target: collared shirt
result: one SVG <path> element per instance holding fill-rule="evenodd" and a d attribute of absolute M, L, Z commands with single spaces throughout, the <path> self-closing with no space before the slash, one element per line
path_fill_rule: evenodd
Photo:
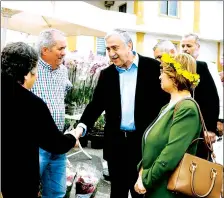
<path fill-rule="evenodd" d="M 53 70 L 51 66 L 40 58 L 38 62 L 38 77 L 31 91 L 38 96 L 43 99 L 43 100 L 47 105 L 55 122 L 57 126 L 60 131 L 63 131 L 64 127 L 65 119 L 65 106 L 64 102 L 65 96 L 67 92 L 72 86 L 72 85 L 68 78 L 68 73 L 67 69 L 64 65 L 60 65 L 57 69 Z M 40 124 L 42 123 L 37 123 Z"/>
<path fill-rule="evenodd" d="M 116 70 L 117 69 L 119 73 L 120 83 L 121 103 L 122 111 L 122 118 L 121 122 L 120 129 L 125 130 L 135 130 L 134 115 L 135 99 L 135 95 L 137 76 L 137 72 L 139 61 L 139 57 L 138 55 L 134 50 L 133 53 L 135 57 L 131 66 L 127 69 L 120 68 L 116 66 Z M 87 126 L 83 123 L 79 123 L 76 127 L 82 127 L 84 130 L 83 135 L 85 134 L 87 130 Z"/>
<path fill-rule="evenodd" d="M 133 53 L 135 57 L 131 66 L 127 69 L 121 68 L 117 66 L 116 67 L 117 71 L 119 72 L 120 86 L 121 101 L 122 115 L 120 129 L 125 130 L 135 130 L 134 112 L 135 106 L 135 93 L 136 89 L 137 73 L 138 69 L 139 57 L 137 53 L 133 51 Z"/>

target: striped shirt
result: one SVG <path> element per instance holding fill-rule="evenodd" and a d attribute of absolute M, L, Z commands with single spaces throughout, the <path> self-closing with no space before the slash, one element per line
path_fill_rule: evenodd
<path fill-rule="evenodd" d="M 67 92 L 72 86 L 72 85 L 68 78 L 68 73 L 67 69 L 64 65 L 60 65 L 57 69 L 53 70 L 51 66 L 40 58 L 38 62 L 38 77 L 31 91 L 38 96 L 43 99 L 43 100 L 47 105 L 55 122 L 57 126 L 60 131 L 63 131 L 64 127 L 65 119 L 65 106 L 64 102 L 65 96 Z"/>

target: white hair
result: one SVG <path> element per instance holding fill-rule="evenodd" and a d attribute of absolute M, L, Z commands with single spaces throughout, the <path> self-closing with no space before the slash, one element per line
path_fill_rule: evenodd
<path fill-rule="evenodd" d="M 200 46 L 200 40 L 198 35 L 194 33 L 187 33 L 189 34 L 185 34 L 181 37 L 184 38 L 193 37 L 196 43 Z"/>
<path fill-rule="evenodd" d="M 131 37 L 128 33 L 129 32 L 124 31 L 120 29 L 117 29 L 113 30 L 107 33 L 107 34 L 104 38 L 106 41 L 110 36 L 117 35 L 118 35 L 123 42 L 127 45 L 130 43 L 133 44 Z"/>
<path fill-rule="evenodd" d="M 40 32 L 36 45 L 36 48 L 40 57 L 43 46 L 44 47 L 46 47 L 50 49 L 54 46 L 56 45 L 56 41 L 54 37 L 55 34 L 59 34 L 60 35 L 65 36 L 64 33 L 56 29 L 50 28 L 51 29 L 46 29 Z"/>
<path fill-rule="evenodd" d="M 171 49 L 172 50 L 175 50 L 175 52 L 177 51 L 176 47 L 174 45 L 171 41 L 167 40 L 161 40 L 153 47 L 153 51 L 156 51 L 154 50 L 158 49 L 162 52 L 164 52 L 169 53 Z"/>

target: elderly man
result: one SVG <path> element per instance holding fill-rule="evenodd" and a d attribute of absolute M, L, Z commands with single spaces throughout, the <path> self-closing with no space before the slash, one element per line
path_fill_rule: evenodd
<path fill-rule="evenodd" d="M 39 36 L 37 44 L 37 48 L 39 53 L 38 70 L 38 78 L 31 91 L 38 96 L 44 100 L 47 105 L 56 124 L 59 130 L 59 131 L 63 132 L 65 119 L 65 106 L 64 101 L 65 95 L 67 90 L 72 86 L 68 78 L 66 67 L 62 63 L 63 59 L 65 55 L 66 39 L 63 33 L 55 29 L 48 29 L 41 32 Z M 61 198 L 65 196 L 66 190 L 66 155 L 62 154 L 58 155 L 53 153 L 50 153 L 40 148 L 39 151 L 40 165 L 40 169 L 41 181 L 43 189 L 42 194 L 42 198 L 48 198 L 52 197 L 57 198 Z"/>
<path fill-rule="evenodd" d="M 216 129 L 219 112 L 219 98 L 216 87 L 211 75 L 205 62 L 197 61 L 197 73 L 201 76 L 199 85 L 197 87 L 194 92 L 195 99 L 199 104 L 201 108 L 202 113 L 205 120 L 206 125 L 209 132 L 209 137 L 211 138 L 212 142 L 215 142 L 216 136 L 214 132 L 216 132 Z M 165 40 L 163 40 L 155 45 L 154 49 L 153 47 L 154 52 L 154 56 L 155 58 L 162 55 L 165 52 L 174 55 L 178 52 L 177 51 L 174 45 L 171 41 Z M 206 158 L 206 153 L 203 148 L 203 151 L 199 151 L 198 155 L 204 158 Z M 198 53 L 193 50 L 192 51 L 188 51 L 193 57 L 193 54 L 197 54 Z M 186 52 L 186 50 L 183 51 Z"/>
<path fill-rule="evenodd" d="M 199 64 L 201 63 L 203 61 L 204 63 L 207 64 L 209 70 L 212 76 L 216 86 L 219 96 L 219 101 L 220 99 L 219 105 L 220 103 L 219 119 L 223 119 L 223 87 L 221 82 L 220 81 L 219 73 L 218 72 L 217 65 L 214 64 L 208 61 L 206 61 L 206 63 L 202 60 L 201 62 L 200 60 L 200 54 L 199 56 L 200 48 L 200 42 L 199 38 L 196 34 L 190 33 L 192 34 L 187 34 L 182 37 L 181 43 L 182 51 L 191 55 L 197 60 Z"/>
<path fill-rule="evenodd" d="M 106 123 L 104 134 L 104 145 L 103 152 L 104 158 L 108 163 L 108 167 L 111 180 L 111 198 L 128 198 L 128 193 L 130 189 L 132 198 L 139 198 L 144 196 L 135 192 L 134 187 L 136 181 L 138 177 L 137 166 L 141 158 L 141 146 L 142 136 L 145 130 L 158 114 L 162 106 L 169 102 L 169 96 L 161 88 L 159 78 L 160 73 L 159 62 L 151 58 L 145 57 L 132 50 L 132 41 L 130 36 L 127 32 L 120 30 L 115 30 L 107 34 L 105 38 L 107 52 L 113 64 L 101 71 L 98 83 L 95 89 L 92 101 L 88 104 L 84 112 L 76 129 L 81 131 L 91 128 L 103 111 L 105 111 Z"/>

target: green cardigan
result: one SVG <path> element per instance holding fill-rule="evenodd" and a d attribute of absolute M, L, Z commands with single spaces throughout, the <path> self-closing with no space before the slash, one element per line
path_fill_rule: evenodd
<path fill-rule="evenodd" d="M 198 110 L 196 106 L 193 101 L 187 100 L 183 100 L 175 113 L 173 118 L 174 107 L 167 111 L 163 116 L 152 128 L 148 134 L 147 138 L 145 140 L 145 135 L 150 126 L 146 130 L 143 136 L 142 141 L 142 159 L 138 166 L 138 171 L 143 166 L 142 178 L 143 184 L 147 191 L 145 198 L 173 198 L 188 197 L 179 194 L 175 194 L 168 190 L 167 191 L 167 186 L 168 180 L 170 176 L 175 169 L 187 150 L 187 148 L 189 153 L 194 154 L 196 153 L 197 145 L 195 144 L 188 149 L 189 145 L 190 145 L 192 141 L 200 136 L 201 128 L 201 124 L 199 115 Z M 166 106 L 161 109 L 163 110 Z"/>

